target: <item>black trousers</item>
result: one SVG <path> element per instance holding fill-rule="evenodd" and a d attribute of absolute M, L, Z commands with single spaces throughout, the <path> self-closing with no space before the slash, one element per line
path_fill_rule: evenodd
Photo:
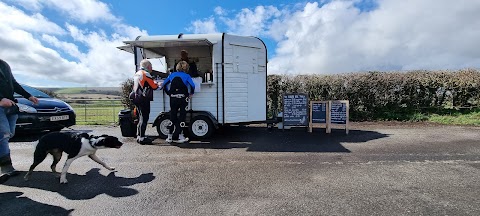
<path fill-rule="evenodd" d="M 170 109 L 171 107 L 170 114 L 171 114 L 170 119 L 172 122 L 172 124 L 169 129 L 170 134 L 173 134 L 172 137 L 173 140 L 178 140 L 179 134 L 181 134 L 183 129 L 181 126 L 181 122 L 185 122 L 186 114 L 186 109 L 188 105 L 187 98 L 185 97 L 182 98 L 170 97 Z M 178 113 L 180 114 L 178 117 Z"/>
<path fill-rule="evenodd" d="M 148 100 L 136 105 L 138 117 L 139 121 L 137 127 L 137 137 L 145 137 L 145 133 L 148 122 L 150 111 L 150 101 Z"/>

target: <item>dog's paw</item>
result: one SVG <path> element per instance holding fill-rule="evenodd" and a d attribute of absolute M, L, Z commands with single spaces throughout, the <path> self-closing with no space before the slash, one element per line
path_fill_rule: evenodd
<path fill-rule="evenodd" d="M 61 184 L 65 184 L 68 183 L 67 179 L 65 178 L 60 178 L 60 182 Z"/>
<path fill-rule="evenodd" d="M 115 167 L 107 167 L 107 169 L 111 171 L 115 171 Z"/>

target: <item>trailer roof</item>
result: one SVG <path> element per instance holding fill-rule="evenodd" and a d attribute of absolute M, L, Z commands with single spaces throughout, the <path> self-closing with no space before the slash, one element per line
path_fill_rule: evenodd
<path fill-rule="evenodd" d="M 123 41 L 127 45 L 117 47 L 118 49 L 133 53 L 133 46 L 145 48 L 161 48 L 183 46 L 210 46 L 222 40 L 223 33 L 218 33 L 216 34 L 190 34 L 168 35 L 146 36 L 139 36 L 136 40 L 130 41 Z"/>
<path fill-rule="evenodd" d="M 210 46 L 215 43 L 222 39 L 222 34 L 182 34 L 178 35 L 169 35 L 147 36 L 139 36 L 136 40 L 130 41 L 124 41 L 124 44 L 137 46 L 145 48 L 160 47 L 172 47 L 181 45 L 182 46 Z"/>

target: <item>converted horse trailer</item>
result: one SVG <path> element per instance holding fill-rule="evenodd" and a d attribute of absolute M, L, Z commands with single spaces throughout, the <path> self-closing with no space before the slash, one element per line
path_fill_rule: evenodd
<path fill-rule="evenodd" d="M 239 36 L 223 33 L 216 34 L 191 34 L 148 36 L 140 36 L 131 41 L 124 41 L 125 45 L 118 48 L 134 54 L 135 64 L 138 70 L 141 59 L 160 59 L 164 67 L 160 70 L 167 73 L 152 73 L 157 79 L 168 76 L 168 70 L 175 67 L 175 63 L 179 61 L 181 50 L 187 50 L 191 60 L 195 61 L 201 78 L 196 78 L 196 90 L 189 104 L 186 121 L 190 137 L 197 138 L 206 138 L 213 134 L 215 130 L 224 125 L 235 124 L 245 124 L 259 122 L 265 122 L 267 117 L 267 52 L 266 47 L 262 40 L 256 37 Z M 161 138 L 166 138 L 168 133 L 167 126 L 171 123 L 169 119 L 169 97 L 161 90 L 156 90 L 154 94 L 154 100 L 151 104 L 151 110 L 149 122 L 156 128 Z"/>

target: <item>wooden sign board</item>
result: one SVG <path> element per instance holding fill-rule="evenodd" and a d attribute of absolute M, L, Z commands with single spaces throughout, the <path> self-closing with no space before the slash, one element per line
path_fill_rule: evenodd
<path fill-rule="evenodd" d="M 283 126 L 308 126 L 308 96 L 305 94 L 284 94 L 283 99 Z"/>
<path fill-rule="evenodd" d="M 330 118 L 329 114 L 331 114 L 327 111 L 329 111 L 330 102 L 328 101 L 311 101 L 310 104 L 310 117 L 309 128 L 309 132 L 312 132 L 313 128 L 313 124 L 325 124 L 326 126 L 327 132 L 329 127 L 329 126 L 328 122 L 330 122 L 329 118 Z"/>
<path fill-rule="evenodd" d="M 336 101 L 331 101 L 330 112 L 330 124 L 334 124 L 345 125 L 345 129 L 347 134 L 348 134 L 349 122 L 349 101 L 347 100 L 334 100 Z"/>
<path fill-rule="evenodd" d="M 313 124 L 325 124 L 326 129 L 326 133 L 331 133 L 331 127 L 334 123 L 334 125 L 345 125 L 345 130 L 348 135 L 349 121 L 349 104 L 348 100 L 337 100 L 333 101 L 310 101 L 310 111 L 309 132 L 312 132 L 313 128 Z"/>

